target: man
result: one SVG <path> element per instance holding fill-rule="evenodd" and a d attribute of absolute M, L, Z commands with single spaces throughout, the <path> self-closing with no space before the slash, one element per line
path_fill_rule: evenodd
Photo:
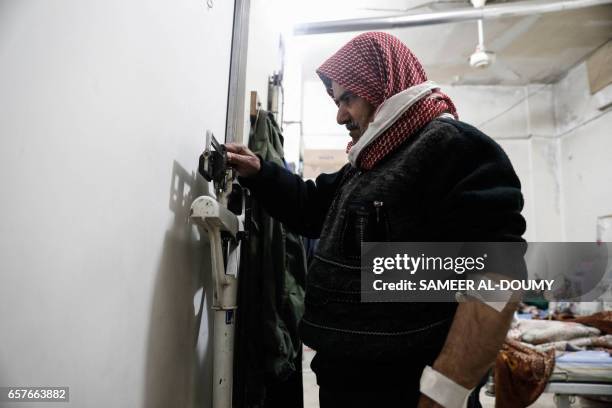
<path fill-rule="evenodd" d="M 305 312 L 300 328 L 303 342 L 317 351 L 312 367 L 319 383 L 321 408 L 382 406 L 459 407 L 489 369 L 504 339 L 514 311 L 511 303 L 500 311 L 479 302 L 451 303 L 361 303 L 359 282 L 360 244 L 365 241 L 395 241 L 404 242 L 521 241 L 526 225 L 520 213 L 523 203 L 519 181 L 506 155 L 494 141 L 474 128 L 459 121 L 452 101 L 429 82 L 419 62 L 405 45 L 391 35 L 376 32 L 359 35 L 344 46 L 317 70 L 328 92 L 338 107 L 337 122 L 348 129 L 351 140 L 347 148 L 350 163 L 334 174 L 322 174 L 314 181 L 304 181 L 281 168 L 261 160 L 242 145 L 228 144 L 228 161 L 270 214 L 304 236 L 320 238 L 316 254 L 309 268 L 306 291 Z"/>

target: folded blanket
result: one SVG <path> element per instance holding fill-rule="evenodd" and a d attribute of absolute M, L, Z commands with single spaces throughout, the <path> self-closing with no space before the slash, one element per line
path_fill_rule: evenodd
<path fill-rule="evenodd" d="M 584 350 L 588 348 L 595 348 L 612 349 L 612 335 L 607 335 L 603 336 L 599 336 L 580 338 L 567 341 L 560 341 L 542 344 L 535 346 L 534 349 L 541 351 L 549 350 L 566 351 Z"/>
<path fill-rule="evenodd" d="M 545 320 L 520 320 L 513 325 L 511 333 L 512 338 L 528 343 L 536 345 L 547 343 L 570 340 L 578 338 L 598 336 L 600 332 L 597 328 L 589 327 L 579 323 Z"/>

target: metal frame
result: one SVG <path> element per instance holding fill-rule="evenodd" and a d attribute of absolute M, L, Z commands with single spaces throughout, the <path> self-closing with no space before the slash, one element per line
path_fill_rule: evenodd
<path fill-rule="evenodd" d="M 250 0 L 235 0 L 234 7 L 234 17 L 232 37 L 228 97 L 225 142 L 243 142 L 244 122 L 244 114 L 246 69 L 248 42 L 249 17 L 250 7 Z"/>
<path fill-rule="evenodd" d="M 557 408 L 569 408 L 571 405 L 570 397 L 574 396 L 589 395 L 612 395 L 612 384 L 608 383 L 582 383 L 572 382 L 568 383 L 560 382 L 550 382 L 545 389 L 543 393 L 554 393 L 556 401 Z"/>
<path fill-rule="evenodd" d="M 240 248 L 239 232 L 243 231 L 243 220 L 231 212 L 227 208 L 212 197 L 200 196 L 191 204 L 191 219 L 199 226 L 203 228 L 208 236 L 211 251 L 213 295 L 212 305 L 214 321 L 213 326 L 213 351 L 212 408 L 232 408 L 232 403 L 234 341 L 235 329 L 235 311 L 237 307 L 238 271 Z M 229 233 L 235 240 L 228 242 L 227 252 L 227 266 L 225 265 L 222 233 Z"/>

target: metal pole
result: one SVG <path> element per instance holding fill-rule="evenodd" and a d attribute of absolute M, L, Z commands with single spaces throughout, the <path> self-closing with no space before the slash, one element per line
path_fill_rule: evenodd
<path fill-rule="evenodd" d="M 212 306 L 214 313 L 213 340 L 213 361 L 212 408 L 232 408 L 233 367 L 234 338 L 235 328 L 235 314 L 237 307 L 237 277 L 240 248 L 239 233 L 244 230 L 240 219 L 212 197 L 202 196 L 195 199 L 191 206 L 191 219 L 205 230 L 208 236 L 211 251 L 213 295 Z M 222 231 L 229 233 L 235 240 L 228 242 L 227 253 L 227 268 L 224 261 L 224 254 L 225 250 L 221 236 Z"/>
<path fill-rule="evenodd" d="M 250 0 L 235 0 L 234 11 L 234 20 L 232 37 L 228 101 L 225 142 L 243 142 L 244 116 L 246 66 L 248 43 L 249 13 L 250 7 Z"/>
<path fill-rule="evenodd" d="M 294 34 L 304 35 L 356 31 L 364 31 L 410 27 L 478 20 L 483 19 L 491 19 L 539 14 L 571 10 L 608 4 L 612 4 L 612 0 L 566 0 L 550 3 L 534 2 L 530 1 L 488 6 L 481 8 L 470 8 L 462 10 L 458 10 L 416 14 L 331 21 L 316 22 L 295 25 Z"/>
<path fill-rule="evenodd" d="M 214 310 L 214 327 L 213 348 L 214 352 L 213 361 L 214 370 L 213 375 L 213 408 L 232 408 L 233 370 L 234 337 L 235 333 L 235 326 L 234 311 L 222 310 Z"/>

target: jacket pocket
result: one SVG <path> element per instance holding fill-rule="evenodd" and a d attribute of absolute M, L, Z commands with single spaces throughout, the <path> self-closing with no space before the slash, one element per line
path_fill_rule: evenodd
<path fill-rule="evenodd" d="M 360 258 L 361 252 L 361 243 L 366 242 L 384 242 L 389 240 L 389 228 L 386 210 L 382 201 L 354 201 L 348 203 L 345 215 L 344 225 L 342 230 L 341 245 L 343 256 L 352 259 L 356 259 Z"/>

